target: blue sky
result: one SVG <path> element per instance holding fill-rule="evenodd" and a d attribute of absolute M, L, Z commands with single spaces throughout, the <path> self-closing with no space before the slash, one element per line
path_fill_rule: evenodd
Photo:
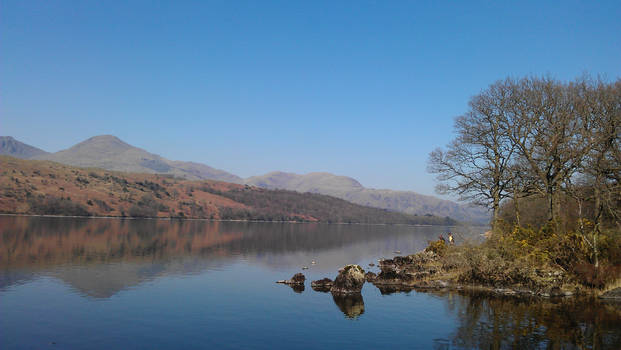
<path fill-rule="evenodd" d="M 600 74 L 613 81 L 621 76 L 621 2 L 490 2 L 305 1 L 4 1 L 0 2 L 0 135 L 8 135 L 49 151 L 58 151 L 97 134 L 114 134 L 129 143 L 171 159 L 199 161 L 244 177 L 279 170 L 299 173 L 325 171 L 354 177 L 367 187 L 399 189 L 433 194 L 434 178 L 425 172 L 428 153 L 451 140 L 453 118 L 466 111 L 469 98 L 495 81 L 509 76 L 546 75 L 565 80 L 587 73 Z"/>

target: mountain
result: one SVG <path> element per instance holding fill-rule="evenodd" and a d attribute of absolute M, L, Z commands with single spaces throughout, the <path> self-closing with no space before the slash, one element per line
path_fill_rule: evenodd
<path fill-rule="evenodd" d="M 221 170 L 213 168 L 203 164 L 193 162 L 173 161 L 130 145 L 112 135 L 102 135 L 90 138 L 68 149 L 57 152 L 38 155 L 30 158 L 41 160 L 47 160 L 80 167 L 91 167 L 117 171 L 141 173 L 154 173 L 170 175 L 191 180 L 210 179 L 235 183 L 243 182 L 241 178 Z"/>
<path fill-rule="evenodd" d="M 42 156 L 47 154 L 47 152 L 35 147 L 28 145 L 17 140 L 10 136 L 0 136 L 0 155 L 5 155 L 12 156 L 17 158 L 28 159 L 37 156 Z"/>
<path fill-rule="evenodd" d="M 25 160 L 0 155 L 0 213 L 21 214 L 96 216 L 164 217 L 234 220 L 288 221 L 340 223 L 395 224 L 424 224 L 453 225 L 455 221 L 449 218 L 416 216 L 358 205 L 335 197 L 318 194 L 281 190 L 272 190 L 231 183 L 209 180 L 194 181 L 153 174 L 117 172 L 93 168 L 85 169 L 49 161 Z"/>
<path fill-rule="evenodd" d="M 307 192 L 331 195 L 357 204 L 415 215 L 423 215 L 430 214 L 438 216 L 447 216 L 459 220 L 483 223 L 489 222 L 489 213 L 482 208 L 458 204 L 448 200 L 443 200 L 436 197 L 423 195 L 413 192 L 364 188 L 359 182 L 352 178 L 326 173 L 311 173 L 303 175 L 280 172 L 272 172 L 265 175 L 247 178 L 244 183 L 270 189 L 283 189 L 301 192 Z"/>
<path fill-rule="evenodd" d="M 208 179 L 236 183 L 243 183 L 269 189 L 282 189 L 300 192 L 308 192 L 334 196 L 357 204 L 415 215 L 427 215 L 446 216 L 462 221 L 485 223 L 489 222 L 489 215 L 485 209 L 460 204 L 430 196 L 422 195 L 414 192 L 372 189 L 366 188 L 353 178 L 318 172 L 304 175 L 281 172 L 274 172 L 261 176 L 251 177 L 245 180 L 233 174 L 198 163 L 170 160 L 131 145 L 112 135 L 102 135 L 90 138 L 68 149 L 53 153 L 48 153 L 36 148 L 22 143 L 10 137 L 3 137 L 0 150 L 4 154 L 22 158 L 49 160 L 69 165 L 137 173 L 165 174 L 190 180 L 203 180 Z"/>

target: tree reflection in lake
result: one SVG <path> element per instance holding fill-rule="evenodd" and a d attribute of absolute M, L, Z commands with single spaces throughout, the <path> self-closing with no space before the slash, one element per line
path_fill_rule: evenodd
<path fill-rule="evenodd" d="M 500 349 L 516 348 L 521 349 L 547 348 L 554 349 L 592 348 L 597 349 L 621 349 L 621 305 L 606 305 L 596 300 L 584 298 L 569 298 L 554 300 L 536 298 L 519 298 L 494 296 L 483 293 L 467 294 L 458 294 L 454 292 L 437 292 L 446 302 L 449 312 L 457 317 L 457 329 L 451 337 L 453 345 L 459 348 Z M 445 342 L 439 341 L 436 348 L 446 348 Z"/>

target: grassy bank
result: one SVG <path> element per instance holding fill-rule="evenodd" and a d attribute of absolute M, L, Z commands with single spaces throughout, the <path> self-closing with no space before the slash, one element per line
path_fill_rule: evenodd
<path fill-rule="evenodd" d="M 500 223 L 484 242 L 476 243 L 465 241 L 458 245 L 450 245 L 441 240 L 431 242 L 424 252 L 379 262 L 381 271 L 373 283 L 382 287 L 403 287 L 442 288 L 446 287 L 493 290 L 505 294 L 523 294 L 545 296 L 560 296 L 578 294 L 599 294 L 611 289 L 621 287 L 621 238 L 619 232 L 607 231 L 600 236 L 599 249 L 599 263 L 596 267 L 592 251 L 586 241 L 578 232 L 562 233 L 556 232 L 552 223 L 536 230 L 529 228 L 511 227 Z"/>

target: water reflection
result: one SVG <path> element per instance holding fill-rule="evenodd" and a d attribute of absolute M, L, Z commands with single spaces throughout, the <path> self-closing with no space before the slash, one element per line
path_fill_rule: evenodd
<path fill-rule="evenodd" d="M 365 312 L 363 296 L 360 294 L 342 295 L 334 294 L 332 296 L 334 302 L 341 311 L 342 311 L 346 318 L 355 319 L 361 316 Z"/>
<path fill-rule="evenodd" d="M 321 252 L 361 244 L 360 249 L 389 252 L 394 247 L 413 252 L 422 249 L 440 228 L 434 227 L 342 225 L 301 224 L 215 222 L 179 220 L 144 220 L 13 217 L 0 217 L 0 248 L 3 253 L 0 257 L 0 267 L 9 268 L 28 266 L 75 263 L 106 262 L 124 260 L 150 260 L 176 256 L 222 256 L 244 254 L 260 256 L 267 253 Z"/>
<path fill-rule="evenodd" d="M 304 292 L 305 288 L 305 286 L 303 285 L 291 285 L 292 290 L 297 293 L 301 293 Z"/>
<path fill-rule="evenodd" d="M 449 313 L 457 317 L 457 326 L 450 338 L 454 347 L 463 348 L 507 349 L 511 348 L 526 349 L 544 348 L 555 349 L 581 349 L 585 348 L 604 349 L 621 349 L 621 305 L 608 305 L 593 299 L 581 298 L 567 298 L 555 300 L 505 297 L 494 296 L 483 293 L 469 294 L 460 294 L 453 292 L 438 292 L 434 293 L 445 300 Z M 435 348 L 447 348 L 444 340 L 439 340 Z"/>
<path fill-rule="evenodd" d="M 342 316 L 333 317 L 327 310 L 334 308 L 327 296 L 294 288 L 297 312 L 290 312 L 290 291 L 281 292 L 273 281 L 290 276 L 312 261 L 317 261 L 307 272 L 307 282 L 327 276 L 334 277 L 338 268 L 349 263 L 367 264 L 398 249 L 405 254 L 423 249 L 429 239 L 433 239 L 446 228 L 427 227 L 296 224 L 271 224 L 189 221 L 0 217 L 0 301 L 3 313 L 0 323 L 16 343 L 41 338 L 31 335 L 46 327 L 30 328 L 33 319 L 44 315 L 63 326 L 49 327 L 52 335 L 65 334 L 65 341 L 75 338 L 69 324 L 62 324 L 66 317 L 73 324 L 91 323 L 80 331 L 98 330 L 93 339 L 101 333 L 127 331 L 125 340 L 138 337 L 146 342 L 153 341 L 153 333 L 171 335 L 169 346 L 179 341 L 173 330 L 187 319 L 183 329 L 198 325 L 196 331 L 183 340 L 204 337 L 204 341 L 245 325 L 247 333 L 258 323 L 280 325 L 269 329 L 286 329 L 288 323 L 298 342 L 300 325 L 317 326 L 310 336 L 339 329 L 344 332 L 352 327 L 342 325 Z M 382 287 L 381 294 L 409 292 L 408 303 L 398 295 L 383 298 L 369 284 L 363 289 L 368 305 L 377 305 L 366 310 L 362 295 L 332 296 L 333 302 L 347 319 L 363 319 L 371 322 L 358 322 L 356 332 L 370 344 L 377 339 L 376 321 L 381 318 L 383 327 L 396 332 L 385 345 L 400 348 L 412 346 L 405 333 L 411 331 L 417 338 L 425 338 L 429 330 L 427 318 L 417 324 L 413 315 L 428 306 L 434 314 L 446 311 L 446 322 L 432 344 L 437 349 L 452 348 L 621 348 L 621 314 L 619 304 L 606 304 L 590 299 L 547 300 L 503 298 L 481 294 L 468 294 L 445 291 L 421 294 L 399 288 Z M 135 315 L 152 311 L 143 322 L 155 320 L 146 330 L 143 339 L 135 332 Z M 62 281 L 85 299 L 71 295 L 63 288 L 54 288 L 57 280 Z M 379 304 L 392 301 L 400 304 L 389 315 Z M 266 338 L 254 337 L 244 348 L 259 344 Z M 153 283 L 156 288 L 143 288 L 145 281 L 156 280 L 163 283 Z M 123 294 L 118 292 L 135 286 L 134 293 Z M 421 308 L 421 301 L 429 301 L 430 296 L 434 301 Z M 247 318 L 254 320 L 246 325 L 238 320 Z M 106 348 L 119 348 L 118 344 L 108 343 Z M 45 298 L 49 292 L 56 293 L 54 299 Z M 80 311 L 81 318 L 72 314 L 73 309 Z M 194 274 L 197 278 L 174 278 Z M 28 312 L 24 312 L 25 306 L 35 306 Z M 267 328 L 260 328 L 257 332 L 263 335 Z M 215 332 L 205 337 L 205 329 Z M 312 318 L 298 317 L 312 313 Z M 50 304 L 47 300 L 64 301 Z"/>
<path fill-rule="evenodd" d="M 161 276 L 195 274 L 236 262 L 242 259 L 253 265 L 260 265 L 276 269 L 299 268 L 316 260 L 313 270 L 334 273 L 343 265 L 364 259 L 377 258 L 396 250 L 413 252 L 423 249 L 428 239 L 434 238 L 442 228 L 434 227 L 343 225 L 259 223 L 194 221 L 188 220 L 142 220 L 23 217 L 2 216 L 0 220 L 0 289 L 28 281 L 37 276 L 52 276 L 62 280 L 84 295 L 100 298 L 106 298 L 121 290 Z"/>

